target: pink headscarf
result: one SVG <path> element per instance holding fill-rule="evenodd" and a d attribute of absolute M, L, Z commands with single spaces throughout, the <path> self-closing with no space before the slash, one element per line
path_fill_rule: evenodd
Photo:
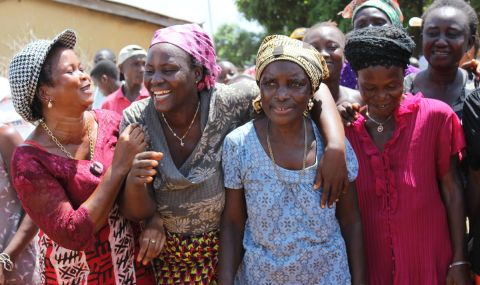
<path fill-rule="evenodd" d="M 184 24 L 182 25 L 175 25 L 160 29 L 155 32 L 151 42 L 150 47 L 159 43 L 170 43 L 182 49 L 192 56 L 198 61 L 207 69 L 209 74 L 204 74 L 204 78 L 197 85 L 197 89 L 201 91 L 206 88 L 211 89 L 214 85 L 217 77 L 220 71 L 220 67 L 216 63 L 216 55 L 213 42 L 207 33 L 206 34 L 198 24 Z"/>

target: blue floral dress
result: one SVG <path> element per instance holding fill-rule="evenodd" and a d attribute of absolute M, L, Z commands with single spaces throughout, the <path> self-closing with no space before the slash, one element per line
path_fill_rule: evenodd
<path fill-rule="evenodd" d="M 272 161 L 263 148 L 257 135 L 252 121 L 230 132 L 224 141 L 223 162 L 225 187 L 232 189 L 244 189 L 248 216 L 245 227 L 243 243 L 245 250 L 244 257 L 236 276 L 236 284 L 351 284 L 346 248 L 335 214 L 335 207 L 320 209 L 320 203 L 322 189 L 315 191 L 312 188 L 317 166 L 323 153 L 324 148 L 319 132 L 313 123 L 317 147 L 317 159 L 314 165 L 303 170 L 288 170 L 277 166 L 275 171 Z M 354 153 L 348 141 L 346 146 L 348 174 L 350 182 L 355 179 L 358 171 L 358 164 Z"/>

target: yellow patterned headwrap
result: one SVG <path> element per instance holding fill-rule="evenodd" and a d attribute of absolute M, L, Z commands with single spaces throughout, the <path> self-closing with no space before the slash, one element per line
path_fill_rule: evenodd
<path fill-rule="evenodd" d="M 329 77 L 328 68 L 322 56 L 314 47 L 307 43 L 281 35 L 270 35 L 265 38 L 262 43 L 257 54 L 256 63 L 256 79 L 258 83 L 266 66 L 275 61 L 282 60 L 290 61 L 298 64 L 306 73 L 310 80 L 312 92 L 316 92 L 319 88 L 321 81 Z"/>

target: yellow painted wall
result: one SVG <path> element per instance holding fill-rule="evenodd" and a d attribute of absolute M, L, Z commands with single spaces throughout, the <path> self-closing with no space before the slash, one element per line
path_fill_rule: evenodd
<path fill-rule="evenodd" d="M 93 63 L 93 56 L 99 48 L 109 48 L 117 54 L 122 47 L 129 44 L 137 44 L 147 49 L 155 29 L 162 28 L 153 24 L 95 11 L 71 5 L 58 3 L 46 0 L 0 0 L 0 76 L 6 76 L 9 62 L 12 56 L 27 43 L 36 38 L 51 38 L 58 33 L 67 28 L 73 28 L 77 33 L 77 43 L 76 50 L 85 66 L 89 69 Z"/>

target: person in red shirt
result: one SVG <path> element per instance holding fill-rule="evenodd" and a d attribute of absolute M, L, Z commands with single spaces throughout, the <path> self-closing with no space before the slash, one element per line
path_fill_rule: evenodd
<path fill-rule="evenodd" d="M 404 93 L 404 72 L 414 47 L 414 42 L 402 28 L 387 25 L 367 27 L 355 30 L 347 35 L 345 55 L 352 68 L 357 73 L 359 89 L 365 106 L 351 126 L 345 129 L 346 135 L 357 156 L 359 167 L 358 177 L 355 182 L 362 222 L 365 253 L 367 285 L 435 284 L 458 285 L 469 285 L 469 263 L 466 256 L 464 200 L 458 164 L 465 146 L 465 142 L 459 119 L 450 106 L 438 100 L 423 97 L 422 93 Z"/>
<path fill-rule="evenodd" d="M 119 89 L 109 95 L 105 100 L 101 108 L 114 111 L 121 115 L 126 108 L 133 102 L 139 100 L 150 97 L 143 84 L 143 78 L 145 70 L 144 66 L 145 66 L 146 51 L 138 45 L 128 45 L 121 49 L 118 58 L 118 65 L 121 73 L 125 79 Z"/>

